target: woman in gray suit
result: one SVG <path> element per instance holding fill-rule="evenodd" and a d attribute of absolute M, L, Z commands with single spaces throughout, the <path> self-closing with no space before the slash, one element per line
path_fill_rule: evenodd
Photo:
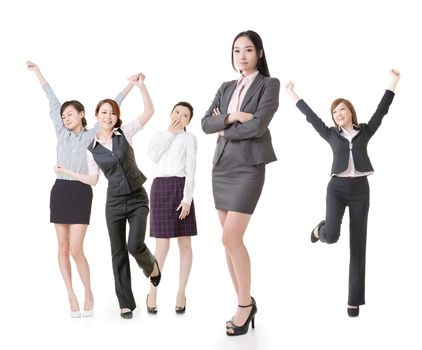
<path fill-rule="evenodd" d="M 278 79 L 270 77 L 261 38 L 256 32 L 250 30 L 237 34 L 232 45 L 232 67 L 241 74 L 239 79 L 223 83 L 219 89 L 211 105 L 202 121 L 202 128 L 206 134 L 219 133 L 213 162 L 212 179 L 214 201 L 223 231 L 222 239 L 225 249 L 228 267 L 238 299 L 238 307 L 233 318 L 226 323 L 226 335 L 239 335 L 247 333 L 250 321 L 254 329 L 254 318 L 257 311 L 256 303 L 250 294 L 251 278 L 251 266 L 248 252 L 242 240 L 261 193 L 265 178 L 265 164 L 277 160 L 271 142 L 271 136 L 268 126 L 278 108 L 280 83 Z"/>

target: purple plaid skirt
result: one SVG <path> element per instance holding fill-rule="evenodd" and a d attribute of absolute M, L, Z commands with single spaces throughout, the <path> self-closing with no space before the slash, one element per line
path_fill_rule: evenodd
<path fill-rule="evenodd" d="M 183 220 L 179 220 L 180 210 L 176 211 L 183 197 L 183 193 L 185 181 L 185 177 L 158 177 L 153 180 L 151 187 L 150 202 L 150 236 L 157 238 L 171 238 L 183 236 L 192 236 L 197 235 L 197 230 L 195 212 L 194 202 L 192 201 L 189 215 Z"/>

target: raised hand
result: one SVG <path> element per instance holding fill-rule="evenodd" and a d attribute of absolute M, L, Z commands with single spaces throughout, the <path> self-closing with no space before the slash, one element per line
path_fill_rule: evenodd
<path fill-rule="evenodd" d="M 28 60 L 26 63 L 27 65 L 27 69 L 30 70 L 37 70 L 39 69 L 37 64 L 36 64 L 33 62 Z"/>
<path fill-rule="evenodd" d="M 396 88 L 397 84 L 400 79 L 401 75 L 399 71 L 394 69 L 391 69 L 390 74 L 392 76 L 392 80 L 389 86 L 388 90 L 392 91 L 394 92 Z"/>

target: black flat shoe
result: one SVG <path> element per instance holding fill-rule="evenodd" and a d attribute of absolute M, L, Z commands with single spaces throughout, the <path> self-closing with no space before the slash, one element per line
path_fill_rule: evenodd
<path fill-rule="evenodd" d="M 152 307 L 148 306 L 148 299 L 149 295 L 147 295 L 146 302 L 147 312 L 150 314 L 157 314 L 158 310 L 156 306 L 154 307 Z"/>
<path fill-rule="evenodd" d="M 359 314 L 359 306 L 356 307 L 358 308 L 352 308 L 348 307 L 347 310 L 348 316 L 351 317 L 357 317 Z"/>
<path fill-rule="evenodd" d="M 186 297 L 185 300 L 185 305 L 183 307 L 177 306 L 175 307 L 175 311 L 177 314 L 181 314 L 185 313 L 186 309 Z"/>
<path fill-rule="evenodd" d="M 157 287 L 159 285 L 161 278 L 161 273 L 157 259 L 154 256 L 154 260 L 157 267 L 158 271 L 159 272 L 157 276 L 150 276 L 150 280 L 154 287 Z"/>
<path fill-rule="evenodd" d="M 249 324 L 251 323 L 253 330 L 255 327 L 255 316 L 257 312 L 256 301 L 252 297 L 252 300 L 251 304 L 247 305 L 238 305 L 238 307 L 243 308 L 252 307 L 249 315 L 247 319 L 243 325 L 239 326 L 235 325 L 234 320 L 231 324 L 227 323 L 226 324 L 226 334 L 229 336 L 235 336 L 242 335 L 247 333 L 249 328 Z"/>
<path fill-rule="evenodd" d="M 125 312 L 121 312 L 120 315 L 122 318 L 127 319 L 131 319 L 133 316 L 133 312 L 131 311 L 127 311 Z"/>
<path fill-rule="evenodd" d="M 321 226 L 325 224 L 325 220 L 322 220 L 311 232 L 311 242 L 313 243 L 317 243 L 315 242 L 319 241 L 319 237 L 317 237 L 314 235 L 314 231 L 317 229 L 319 235 L 319 230 Z"/>

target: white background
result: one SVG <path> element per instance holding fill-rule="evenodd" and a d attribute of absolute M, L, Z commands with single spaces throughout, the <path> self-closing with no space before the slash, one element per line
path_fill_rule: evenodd
<path fill-rule="evenodd" d="M 2 322 L 0 342 L 1 349 L 35 348 L 62 349 L 114 348 L 249 349 L 324 349 L 389 348 L 420 349 L 421 281 L 420 138 L 421 24 L 415 1 L 207 1 L 31 1 L 4 1 L 0 6 L 1 59 L 0 70 L 2 129 L 1 203 L 0 308 Z M 157 114 L 133 142 L 139 167 L 149 178 L 145 186 L 149 192 L 151 181 L 151 163 L 145 152 L 152 134 L 167 127 L 170 110 L 177 100 L 191 101 L 196 111 L 189 130 L 196 134 L 199 143 L 195 198 L 199 233 L 193 240 L 194 263 L 187 296 L 187 313 L 179 318 L 174 312 L 178 267 L 177 245 L 173 242 L 159 291 L 158 316 L 149 316 L 144 306 L 149 283 L 131 259 L 133 288 L 138 306 L 131 321 L 120 319 L 114 290 L 108 237 L 104 216 L 106 181 L 102 178 L 94 191 L 92 219 L 84 245 L 90 263 L 95 300 L 95 316 L 91 319 L 71 320 L 64 285 L 58 270 L 54 227 L 49 222 L 49 191 L 54 181 L 55 135 L 50 119 L 47 101 L 34 74 L 24 67 L 28 58 L 38 64 L 61 101 L 77 99 L 85 104 L 89 125 L 93 126 L 95 105 L 101 98 L 112 97 L 125 85 L 127 75 L 144 71 Z M 239 31 L 254 29 L 262 36 L 271 75 L 281 79 L 280 107 L 270 126 L 278 162 L 268 165 L 265 189 L 245 236 L 253 264 L 253 294 L 257 302 L 256 331 L 235 339 L 226 337 L 224 324 L 235 312 L 236 300 L 225 264 L 221 236 L 211 192 L 211 164 L 216 136 L 203 134 L 199 123 L 221 82 L 237 78 L 230 61 L 232 39 Z M 309 235 L 312 228 L 325 214 L 325 192 L 331 164 L 331 149 L 310 127 L 284 91 L 284 84 L 293 78 L 298 92 L 329 125 L 329 107 L 333 99 L 344 96 L 354 103 L 360 122 L 369 120 L 390 80 L 389 69 L 398 68 L 402 74 L 395 99 L 378 133 L 371 141 L 369 150 L 376 173 L 370 177 L 371 193 L 367 255 L 367 303 L 358 319 L 349 319 L 346 315 L 348 263 L 348 213 L 344 216 L 341 240 L 335 245 L 310 244 Z M 122 105 L 123 120 L 135 118 L 142 109 L 138 90 L 134 90 Z M 75 288 L 83 305 L 83 290 L 75 271 Z M 147 243 L 153 251 L 155 241 L 148 237 Z"/>

